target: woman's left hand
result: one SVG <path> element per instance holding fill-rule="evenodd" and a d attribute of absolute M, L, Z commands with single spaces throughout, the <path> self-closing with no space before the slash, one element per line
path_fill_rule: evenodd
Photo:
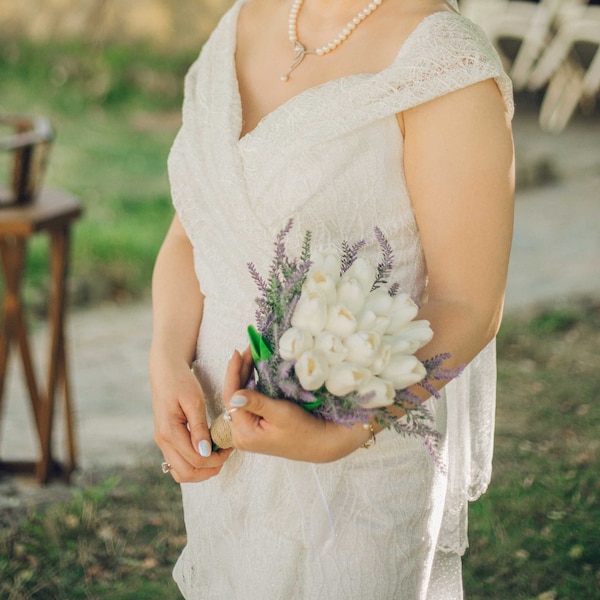
<path fill-rule="evenodd" d="M 360 424 L 349 428 L 326 421 L 312 414 L 295 403 L 286 400 L 270 398 L 254 390 L 240 389 L 253 367 L 250 350 L 248 348 L 243 355 L 236 351 L 229 362 L 225 379 L 224 398 L 230 413 L 234 447 L 240 450 L 282 457 L 290 459 L 318 463 L 332 462 L 346 456 L 360 447 L 369 439 L 371 433 Z"/>

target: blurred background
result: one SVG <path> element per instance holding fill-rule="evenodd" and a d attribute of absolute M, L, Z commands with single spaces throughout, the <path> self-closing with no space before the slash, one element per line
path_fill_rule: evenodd
<path fill-rule="evenodd" d="M 69 488 L 56 481 L 42 487 L 29 477 L 0 475 L 0 598 L 178 598 L 169 581 L 169 571 L 183 541 L 176 486 L 158 473 L 161 456 L 153 446 L 147 357 L 151 333 L 149 286 L 154 259 L 173 213 L 166 174 L 167 153 L 179 126 L 184 75 L 231 0 L 0 0 L 0 113 L 48 117 L 56 133 L 43 183 L 69 191 L 80 199 L 85 213 L 74 225 L 68 293 L 67 348 L 73 395 L 78 468 Z M 496 470 L 490 492 L 471 508 L 471 547 L 464 566 L 467 598 L 600 599 L 600 479 L 597 464 L 600 382 L 600 5 L 582 0 L 461 0 L 461 11 L 484 29 L 496 47 L 514 84 L 516 105 L 517 195 L 515 232 L 507 298 L 507 317 L 499 339 L 500 378 Z M 0 410 L 0 458 L 36 460 L 39 449 L 21 369 L 13 351 Z M 44 368 L 48 360 L 48 239 L 34 235 L 28 247 L 23 296 L 36 367 Z M 55 418 L 55 455 L 64 456 L 64 418 L 60 403 Z M 10 153 L 0 149 L 0 187 L 10 176 Z M 12 132 L 0 126 L 0 139 Z"/>

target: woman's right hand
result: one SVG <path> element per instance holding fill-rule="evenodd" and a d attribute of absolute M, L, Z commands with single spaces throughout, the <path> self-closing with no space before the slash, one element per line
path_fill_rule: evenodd
<path fill-rule="evenodd" d="M 233 450 L 211 451 L 212 444 L 207 423 L 204 396 L 199 382 L 184 360 L 176 364 L 167 364 L 162 360 L 158 367 L 154 360 L 151 375 L 152 395 L 155 429 L 154 440 L 161 450 L 165 461 L 171 465 L 170 473 L 177 482 L 201 482 L 218 474 Z"/>

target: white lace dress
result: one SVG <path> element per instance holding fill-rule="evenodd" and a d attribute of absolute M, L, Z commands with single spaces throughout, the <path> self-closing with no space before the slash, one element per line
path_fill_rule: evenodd
<path fill-rule="evenodd" d="M 234 63 L 237 15 L 244 0 L 238 0 L 220 23 L 187 76 L 182 128 L 171 151 L 169 170 L 175 207 L 194 247 L 195 269 L 206 298 L 195 367 L 207 397 L 211 419 L 224 408 L 219 394 L 226 366 L 233 349 L 246 347 L 246 326 L 254 321 L 256 289 L 245 267 L 250 260 L 266 275 L 276 234 L 292 216 L 295 226 L 287 241 L 290 254 L 299 253 L 303 232 L 311 230 L 315 247 L 365 238 L 374 250 L 373 228 L 378 225 L 394 247 L 398 265 L 394 276 L 418 303 L 425 298 L 427 278 L 421 245 L 402 169 L 403 140 L 395 116 L 398 112 L 479 81 L 494 77 L 505 98 L 508 112 L 512 111 L 510 84 L 495 53 L 479 29 L 456 13 L 440 12 L 425 19 L 404 43 L 394 62 L 380 73 L 346 76 L 303 92 L 267 115 L 252 132 L 239 139 L 242 117 Z M 182 485 L 188 542 L 173 573 L 185 599 L 326 600 L 456 599 L 462 597 L 460 557 L 466 547 L 466 503 L 484 491 L 489 480 L 494 412 L 494 348 L 490 344 L 459 378 L 447 386 L 443 400 L 433 403 L 438 429 L 444 433 L 448 477 L 438 473 L 422 443 L 385 430 L 371 449 L 358 451 L 332 464 L 311 465 L 236 451 L 218 476 L 204 483 Z"/>

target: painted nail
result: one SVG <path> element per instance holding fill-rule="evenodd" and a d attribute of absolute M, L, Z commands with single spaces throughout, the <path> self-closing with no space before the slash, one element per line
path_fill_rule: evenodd
<path fill-rule="evenodd" d="M 229 401 L 230 406 L 237 408 L 241 408 L 247 404 L 247 398 L 244 396 L 239 395 L 231 397 L 230 402 Z"/>
<path fill-rule="evenodd" d="M 198 448 L 199 452 L 202 457 L 208 457 L 211 455 L 212 449 L 210 442 L 206 440 L 203 440 L 199 442 Z"/>

